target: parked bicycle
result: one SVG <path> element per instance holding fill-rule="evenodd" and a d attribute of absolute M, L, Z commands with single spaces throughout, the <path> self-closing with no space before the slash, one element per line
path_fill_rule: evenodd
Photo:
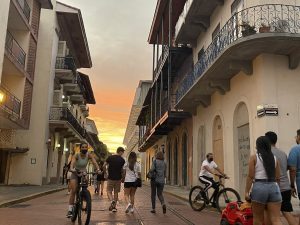
<path fill-rule="evenodd" d="M 91 214 L 92 203 L 91 202 L 91 195 L 88 189 L 88 184 L 89 180 L 88 178 L 88 174 L 93 174 L 91 173 L 82 172 L 77 170 L 74 172 L 77 173 L 78 177 L 78 186 L 76 194 L 76 198 L 75 203 L 73 209 L 73 213 L 71 219 L 72 222 L 75 222 L 78 217 L 78 224 L 83 225 L 89 225 Z"/>
<path fill-rule="evenodd" d="M 229 178 L 222 176 L 217 176 L 219 177 L 219 181 L 217 183 L 218 188 L 219 186 L 219 191 L 215 190 L 211 196 L 210 197 L 207 189 L 208 185 L 205 185 L 205 188 L 204 188 L 200 186 L 195 186 L 190 190 L 189 197 L 189 202 L 193 210 L 198 211 L 199 211 L 203 210 L 206 206 L 210 204 L 216 207 L 219 212 L 221 212 L 225 208 L 228 203 L 237 201 L 241 201 L 241 198 L 238 192 L 232 188 L 226 188 L 224 185 L 224 180 Z"/>

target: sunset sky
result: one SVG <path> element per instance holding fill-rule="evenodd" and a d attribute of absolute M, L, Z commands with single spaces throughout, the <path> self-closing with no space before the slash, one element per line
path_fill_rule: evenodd
<path fill-rule="evenodd" d="M 62 2 L 80 9 L 83 17 L 86 32 L 93 62 L 93 68 L 88 70 L 83 71 L 90 76 L 97 104 L 94 106 L 90 106 L 90 117 L 95 120 L 100 135 L 100 140 L 107 144 L 109 150 L 114 152 L 118 146 L 122 145 L 124 135 L 135 91 L 139 81 L 143 79 L 151 79 L 152 63 L 152 49 L 147 40 L 157 0 L 59 0 Z"/>

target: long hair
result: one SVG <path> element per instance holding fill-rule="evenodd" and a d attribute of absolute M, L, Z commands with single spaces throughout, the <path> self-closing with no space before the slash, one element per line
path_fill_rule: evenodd
<path fill-rule="evenodd" d="M 130 152 L 129 156 L 128 157 L 128 161 L 129 169 L 133 171 L 134 170 L 134 166 L 137 161 L 137 156 L 135 152 Z"/>
<path fill-rule="evenodd" d="M 258 138 L 257 137 L 256 144 L 257 151 L 259 158 L 261 158 L 263 162 L 263 163 L 268 179 L 274 179 L 275 177 L 275 161 L 274 156 L 271 150 L 271 145 L 269 140 L 266 136 L 262 136 Z"/>

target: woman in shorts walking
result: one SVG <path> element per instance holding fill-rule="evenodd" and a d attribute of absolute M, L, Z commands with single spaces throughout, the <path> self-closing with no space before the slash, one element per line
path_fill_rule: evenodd
<path fill-rule="evenodd" d="M 257 154 L 250 156 L 249 167 L 249 171 L 246 184 L 245 195 L 245 199 L 248 201 L 252 200 L 253 220 L 253 225 L 261 225 L 264 221 L 264 210 L 266 209 L 268 215 L 272 225 L 282 225 L 280 218 L 280 211 L 281 203 L 282 199 L 278 183 L 280 176 L 280 169 L 278 161 L 271 151 L 271 145 L 268 138 L 264 136 L 262 136 L 256 139 L 256 144 Z M 251 196 L 250 198 L 250 191 L 252 185 Z"/>
<path fill-rule="evenodd" d="M 141 177 L 141 167 L 139 163 L 137 161 L 137 156 L 135 152 L 131 152 L 129 155 L 128 160 L 129 161 L 124 164 L 123 170 L 124 176 L 125 177 L 124 184 L 124 190 L 125 200 L 128 204 L 125 211 L 126 213 L 130 212 L 133 213 L 134 211 L 134 203 L 135 195 L 137 187 L 136 184 L 136 180 Z"/>

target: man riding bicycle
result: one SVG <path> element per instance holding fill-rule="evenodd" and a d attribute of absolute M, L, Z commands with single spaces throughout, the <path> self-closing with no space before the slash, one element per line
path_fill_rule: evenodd
<path fill-rule="evenodd" d="M 204 192 L 205 192 L 212 187 L 212 188 L 216 189 L 215 190 L 213 198 L 215 200 L 217 194 L 215 193 L 218 193 L 219 189 L 218 183 L 214 181 L 213 175 L 220 176 L 227 178 L 227 176 L 222 170 L 218 168 L 217 164 L 213 161 L 213 155 L 212 153 L 208 153 L 206 156 L 207 159 L 203 161 L 199 175 L 199 178 L 200 182 L 206 185 Z M 215 174 L 215 170 L 219 173 L 217 174 L 216 172 Z M 214 202 L 213 205 L 214 207 Z"/>
<path fill-rule="evenodd" d="M 70 167 L 70 170 L 72 173 L 70 180 L 70 184 L 71 192 L 69 200 L 69 204 L 67 216 L 68 218 L 72 217 L 72 214 L 75 197 L 76 191 L 77 190 L 79 177 L 78 176 L 77 171 L 84 172 L 86 172 L 86 168 L 89 160 L 91 160 L 95 168 L 97 168 L 97 172 L 101 172 L 100 171 L 99 167 L 93 155 L 88 153 L 88 144 L 86 143 L 81 143 L 80 146 L 80 153 L 75 154 L 72 159 Z"/>

